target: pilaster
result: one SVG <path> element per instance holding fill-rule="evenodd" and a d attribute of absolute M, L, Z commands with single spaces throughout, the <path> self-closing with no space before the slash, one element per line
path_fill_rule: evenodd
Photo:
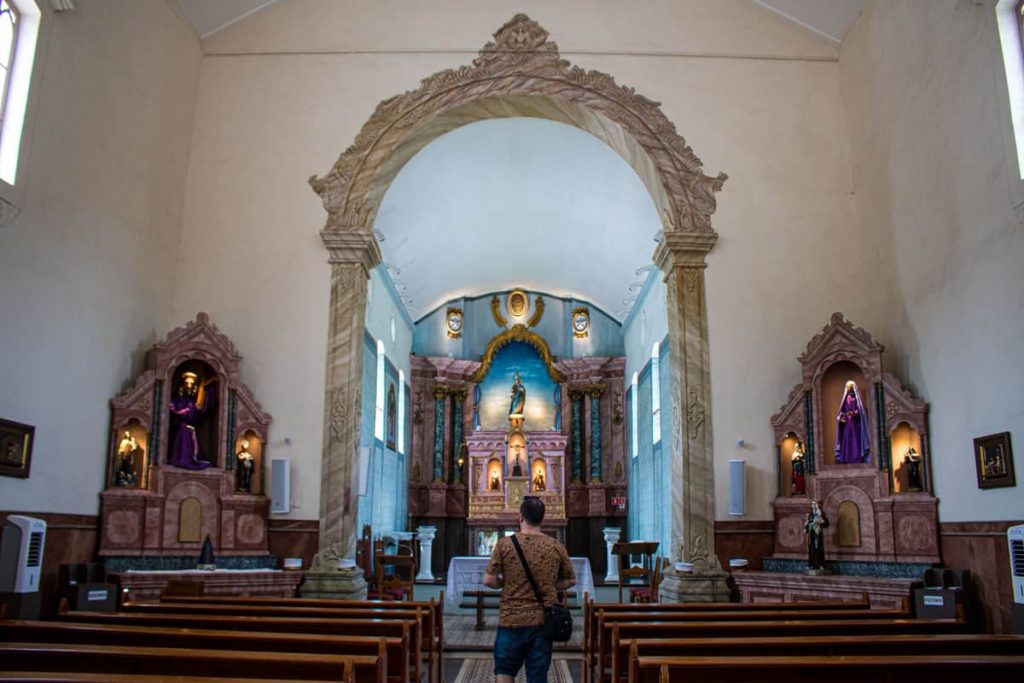
<path fill-rule="evenodd" d="M 320 503 L 319 549 L 331 547 L 343 557 L 355 557 L 356 517 L 354 486 L 360 434 L 363 349 L 365 326 L 367 286 L 370 272 L 381 260 L 379 247 L 368 228 L 361 231 L 345 232 L 325 231 L 320 234 L 328 249 L 331 268 L 331 288 L 326 373 L 326 393 Z"/>
<path fill-rule="evenodd" d="M 671 444 L 672 517 L 673 553 L 678 549 L 678 559 L 694 563 L 695 572 L 713 572 L 719 568 L 714 546 L 714 476 L 710 402 L 711 398 L 706 306 L 704 284 L 705 256 L 718 238 L 714 232 L 692 232 L 666 231 L 654 255 L 656 264 L 665 273 L 670 361 L 672 437 Z"/>

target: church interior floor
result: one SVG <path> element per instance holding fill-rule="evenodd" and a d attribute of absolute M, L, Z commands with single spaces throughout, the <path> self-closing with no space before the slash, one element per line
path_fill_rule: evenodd
<path fill-rule="evenodd" d="M 490 653 L 477 652 L 467 653 L 446 653 L 444 672 L 444 683 L 492 683 L 495 679 L 493 672 L 493 659 Z M 580 654 L 555 653 L 548 676 L 548 683 L 575 683 L 582 680 Z M 524 683 L 526 678 L 522 669 L 516 679 L 516 683 Z"/>

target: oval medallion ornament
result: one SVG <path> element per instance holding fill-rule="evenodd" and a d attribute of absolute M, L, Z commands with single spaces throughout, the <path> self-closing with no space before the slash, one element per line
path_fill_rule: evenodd
<path fill-rule="evenodd" d="M 577 307 L 572 314 L 572 326 L 574 334 L 576 338 L 585 338 L 589 335 L 590 319 L 589 310 L 584 307 Z"/>
<path fill-rule="evenodd" d="M 507 309 L 510 315 L 514 318 L 522 318 L 527 315 L 529 308 L 529 300 L 525 291 L 518 289 L 510 293 L 507 300 Z"/>
<path fill-rule="evenodd" d="M 446 320 L 446 330 L 449 337 L 455 339 L 460 338 L 462 333 L 464 320 L 462 308 L 451 307 L 447 309 Z"/>

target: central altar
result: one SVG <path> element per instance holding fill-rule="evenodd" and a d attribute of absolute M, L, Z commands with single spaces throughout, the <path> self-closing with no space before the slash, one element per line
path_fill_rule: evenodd
<path fill-rule="evenodd" d="M 478 431 L 466 439 L 469 462 L 469 502 L 468 525 L 470 533 L 470 551 L 475 555 L 489 555 L 500 536 L 519 530 L 519 508 L 525 495 L 536 496 L 544 502 L 546 511 L 542 529 L 564 543 L 566 522 L 564 485 L 565 479 L 565 455 L 568 439 L 559 432 L 549 431 L 530 433 L 515 428 L 507 433 L 496 431 Z"/>

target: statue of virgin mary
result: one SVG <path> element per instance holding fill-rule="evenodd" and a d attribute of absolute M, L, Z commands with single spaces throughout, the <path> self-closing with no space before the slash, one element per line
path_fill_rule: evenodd
<path fill-rule="evenodd" d="M 847 381 L 845 391 L 836 417 L 837 421 L 837 427 L 834 447 L 836 462 L 844 464 L 858 464 L 870 462 L 870 445 L 867 426 L 867 414 L 865 410 L 855 382 Z"/>
<path fill-rule="evenodd" d="M 520 378 L 518 372 L 514 372 L 514 382 L 511 391 L 511 400 L 510 404 L 509 417 L 515 417 L 522 418 L 524 413 L 526 393 L 525 387 Z"/>

